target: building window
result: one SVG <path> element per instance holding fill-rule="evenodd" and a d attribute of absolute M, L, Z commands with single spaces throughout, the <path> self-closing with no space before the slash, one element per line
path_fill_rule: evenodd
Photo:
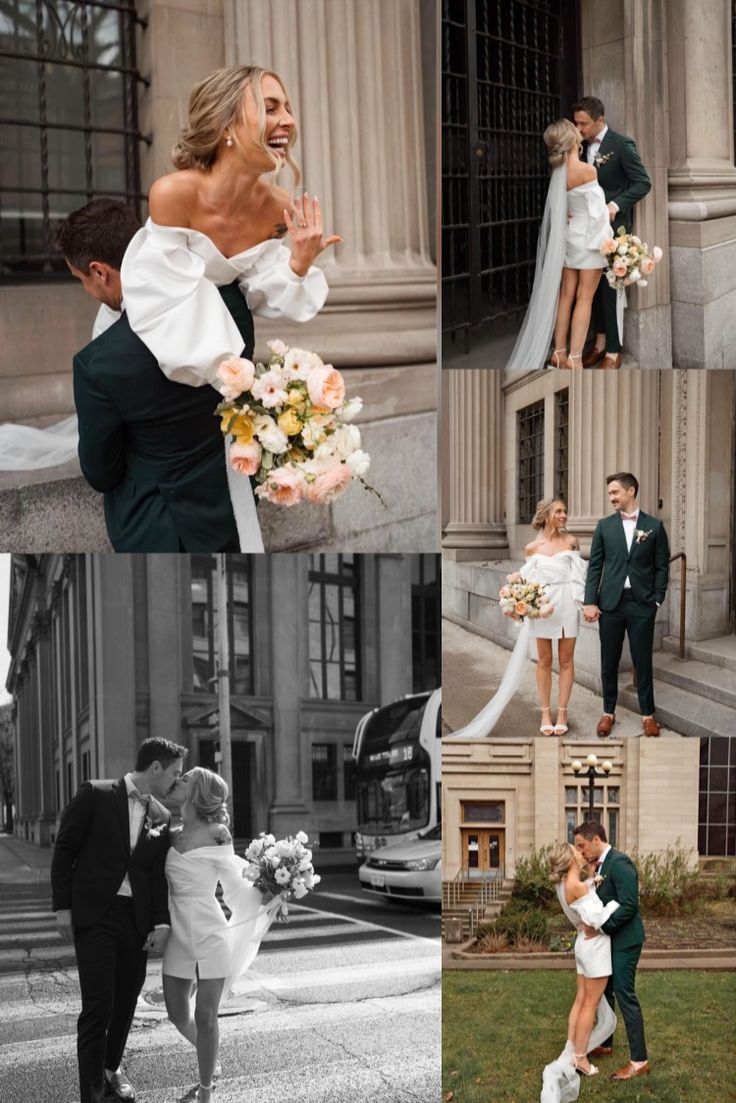
<path fill-rule="evenodd" d="M 312 798 L 316 801 L 334 801 L 338 799 L 337 788 L 337 748 L 335 744 L 314 743 L 312 747 Z"/>
<path fill-rule="evenodd" d="M 67 799 L 67 803 L 72 800 L 73 792 L 73 767 L 71 761 L 66 764 L 66 771 L 67 791 L 66 795 Z"/>
<path fill-rule="evenodd" d="M 564 502 L 568 503 L 569 485 L 569 391 L 567 388 L 555 393 L 555 484 L 554 493 L 558 494 Z"/>
<path fill-rule="evenodd" d="M 359 620 L 359 562 L 353 555 L 311 554 L 309 561 L 309 629 L 310 697 L 334 700 L 359 700 L 361 693 Z"/>
<path fill-rule="evenodd" d="M 12 1 L 4 6 L 0 27 L 0 49 L 3 55 L 2 104 L 0 108 L 0 147 L 3 151 L 3 172 L 0 184 L 0 273 L 4 278 L 36 277 L 55 272 L 67 273 L 65 262 L 52 247 L 58 222 L 97 195 L 117 197 L 139 209 L 140 189 L 137 88 L 142 79 L 136 68 L 135 33 L 138 20 L 132 0 L 122 0 L 114 5 L 90 0 L 68 3 L 63 0 L 39 0 L 35 3 Z"/>
<path fill-rule="evenodd" d="M 193 692 L 214 693 L 218 645 L 217 624 L 216 562 L 214 558 L 193 556 L 191 575 L 193 678 Z M 235 695 L 248 695 L 253 693 L 252 649 L 252 619 L 250 613 L 250 597 L 252 585 L 251 562 L 247 556 L 233 555 L 227 559 L 227 606 L 229 637 L 231 693 Z"/>
<path fill-rule="evenodd" d="M 412 647 L 413 689 L 415 693 L 436 688 L 440 681 L 441 623 L 440 597 L 439 593 L 440 557 L 431 553 L 412 556 Z"/>
<path fill-rule="evenodd" d="M 543 496 L 544 458 L 544 400 L 541 400 L 517 412 L 518 444 L 518 496 L 517 521 L 524 524 L 531 522 L 536 511 L 536 506 Z"/>
<path fill-rule="evenodd" d="M 480 801 L 468 802 L 462 801 L 462 822 L 467 824 L 478 823 L 503 823 L 505 818 L 505 807 L 503 802 L 488 801 Z"/>
<path fill-rule="evenodd" d="M 344 800 L 353 802 L 356 798 L 356 763 L 352 751 L 352 744 L 345 744 L 343 747 L 343 770 Z"/>
<path fill-rule="evenodd" d="M 733 739 L 725 737 L 708 737 L 701 739 L 699 794 L 699 824 L 698 849 L 701 856 L 736 857 L 736 748 Z"/>
<path fill-rule="evenodd" d="M 84 751 L 81 756 L 82 774 L 82 782 L 89 780 L 91 776 L 91 751 Z"/>
<path fill-rule="evenodd" d="M 607 833 L 608 841 L 612 847 L 617 847 L 619 838 L 620 806 L 620 788 L 618 784 L 605 785 L 594 787 L 594 816 L 599 819 Z M 574 827 L 591 818 L 589 810 L 589 790 L 587 785 L 569 785 L 565 789 L 567 841 L 574 844 Z"/>
<path fill-rule="evenodd" d="M 71 725 L 71 707 L 72 685 L 71 665 L 72 643 L 70 616 L 70 594 L 68 586 L 63 593 L 60 609 L 60 643 L 62 651 L 63 674 L 62 679 L 62 725 L 65 730 Z"/>
<path fill-rule="evenodd" d="M 86 563 L 84 555 L 76 556 L 76 569 L 74 594 L 75 626 L 75 644 L 77 687 L 77 710 L 79 711 L 87 706 L 89 702 L 88 638 L 87 633 L 87 602 L 86 579 Z"/>

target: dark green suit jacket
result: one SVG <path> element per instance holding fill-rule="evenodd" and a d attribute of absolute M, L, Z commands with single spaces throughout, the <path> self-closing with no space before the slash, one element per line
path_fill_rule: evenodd
<path fill-rule="evenodd" d="M 637 602 L 654 607 L 662 604 L 667 590 L 669 567 L 669 545 L 664 525 L 660 520 L 640 511 L 636 528 L 648 535 L 640 542 L 634 539 L 628 551 L 622 520 L 617 512 L 599 521 L 594 532 L 588 566 L 584 600 L 585 604 L 597 604 L 602 610 L 609 611 L 615 609 L 621 599 L 627 574 L 630 579 L 632 594 Z"/>
<path fill-rule="evenodd" d="M 645 938 L 645 932 L 639 909 L 638 892 L 638 877 L 635 865 L 626 854 L 611 848 L 598 872 L 604 879 L 597 889 L 597 894 L 604 905 L 613 900 L 617 901 L 620 906 L 603 925 L 601 929 L 611 937 L 613 953 L 643 945 Z"/>
<path fill-rule="evenodd" d="M 194 387 L 169 381 L 144 343 L 131 330 L 126 314 L 74 357 L 74 393 L 79 422 L 79 457 L 83 474 L 93 488 L 103 493 L 106 523 L 114 550 L 121 552 L 211 552 L 237 549 L 237 532 L 229 495 L 220 420 L 213 413 L 222 396 L 210 386 Z M 233 352 L 251 358 L 253 349 L 253 321 L 237 282 L 219 290 L 240 331 L 244 348 Z"/>
<path fill-rule="evenodd" d="M 633 139 L 615 132 L 609 128 L 598 148 L 595 164 L 598 174 L 598 181 L 605 194 L 606 202 L 615 202 L 619 208 L 612 226 L 614 233 L 622 226 L 630 233 L 632 229 L 633 206 L 651 190 L 651 181 L 642 162 Z M 587 161 L 587 143 L 583 143 L 581 158 Z"/>

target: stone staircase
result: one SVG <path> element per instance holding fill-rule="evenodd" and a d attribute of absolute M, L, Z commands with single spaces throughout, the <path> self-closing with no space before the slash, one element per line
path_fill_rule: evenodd
<path fill-rule="evenodd" d="M 667 728 L 685 736 L 736 736 L 736 634 L 685 646 L 685 659 L 678 658 L 678 640 L 674 637 L 664 637 L 662 651 L 656 651 L 654 657 L 655 697 L 658 720 Z M 619 693 L 623 704 L 638 712 L 636 693 L 632 688 L 625 688 Z"/>
<path fill-rule="evenodd" d="M 492 899 L 487 899 L 487 882 L 481 881 L 465 880 L 455 890 L 453 904 L 447 902 L 443 885 L 442 924 L 442 939 L 446 937 L 447 919 L 460 919 L 463 941 L 466 941 L 472 937 L 479 923 L 491 920 L 497 916 L 510 897 L 513 881 L 505 879 L 495 886 Z"/>

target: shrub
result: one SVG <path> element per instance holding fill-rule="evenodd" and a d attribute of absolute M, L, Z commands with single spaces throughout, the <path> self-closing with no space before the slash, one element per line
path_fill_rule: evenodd
<path fill-rule="evenodd" d="M 670 916 L 695 911 L 705 896 L 703 884 L 698 872 L 690 864 L 692 851 L 683 849 L 678 839 L 676 846 L 667 848 L 665 852 L 643 856 L 631 855 L 638 869 L 640 905 L 643 913 L 652 915 L 665 914 Z"/>
<path fill-rule="evenodd" d="M 574 936 L 555 935 L 550 938 L 549 943 L 549 950 L 553 952 L 565 953 L 569 952 L 573 949 L 574 941 Z"/>
<path fill-rule="evenodd" d="M 552 847 L 547 846 L 534 851 L 527 857 L 519 858 L 516 863 L 514 884 L 512 891 L 512 899 L 522 901 L 528 906 L 543 908 L 549 908 L 556 900 L 555 888 L 549 877 L 549 857 Z"/>
<path fill-rule="evenodd" d="M 545 944 L 541 941 L 531 938 L 522 937 L 517 939 L 514 948 L 517 953 L 536 953 L 545 952 L 546 948 Z"/>
<path fill-rule="evenodd" d="M 728 897 L 733 899 L 736 898 L 736 880 L 731 882 L 728 891 Z"/>
<path fill-rule="evenodd" d="M 479 952 L 486 953 L 499 953 L 508 950 L 508 940 L 505 933 L 492 930 L 485 933 L 480 937 L 478 937 L 474 948 Z"/>
<path fill-rule="evenodd" d="M 511 945 L 517 945 L 520 939 L 533 940 L 541 943 L 546 942 L 548 932 L 549 922 L 547 915 L 541 908 L 525 905 L 520 901 L 511 900 L 506 906 L 496 921 L 496 931 L 504 934 Z"/>

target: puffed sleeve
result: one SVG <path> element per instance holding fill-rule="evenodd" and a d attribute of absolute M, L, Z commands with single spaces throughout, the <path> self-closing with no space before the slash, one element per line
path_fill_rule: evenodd
<path fill-rule="evenodd" d="M 584 923 L 598 930 L 620 906 L 615 900 L 603 905 L 600 899 L 595 892 L 590 892 L 576 901 L 576 909 Z"/>
<path fill-rule="evenodd" d="M 205 260 L 189 248 L 186 230 L 169 227 L 159 227 L 149 221 L 132 239 L 126 251 L 121 268 L 123 302 L 132 329 L 153 354 L 165 375 L 173 381 L 197 387 L 214 382 L 219 362 L 231 356 L 240 356 L 243 350 L 243 339 L 215 284 L 205 276 Z"/>
<path fill-rule="evenodd" d="M 291 252 L 277 241 L 269 243 L 254 259 L 251 264 L 237 280 L 252 313 L 271 319 L 285 318 L 298 322 L 308 321 L 316 315 L 325 303 L 328 292 L 328 285 L 321 270 L 312 265 L 304 277 L 297 276 L 290 267 Z"/>
<path fill-rule="evenodd" d="M 612 237 L 611 224 L 603 190 L 599 187 L 590 188 L 585 192 L 589 219 L 587 245 L 588 249 L 599 253 L 604 242 Z M 607 263 L 601 254 L 602 266 Z"/>
<path fill-rule="evenodd" d="M 587 566 L 579 552 L 574 552 L 570 557 L 570 590 L 572 601 L 581 605 L 584 603 L 584 598 L 587 570 Z"/>

